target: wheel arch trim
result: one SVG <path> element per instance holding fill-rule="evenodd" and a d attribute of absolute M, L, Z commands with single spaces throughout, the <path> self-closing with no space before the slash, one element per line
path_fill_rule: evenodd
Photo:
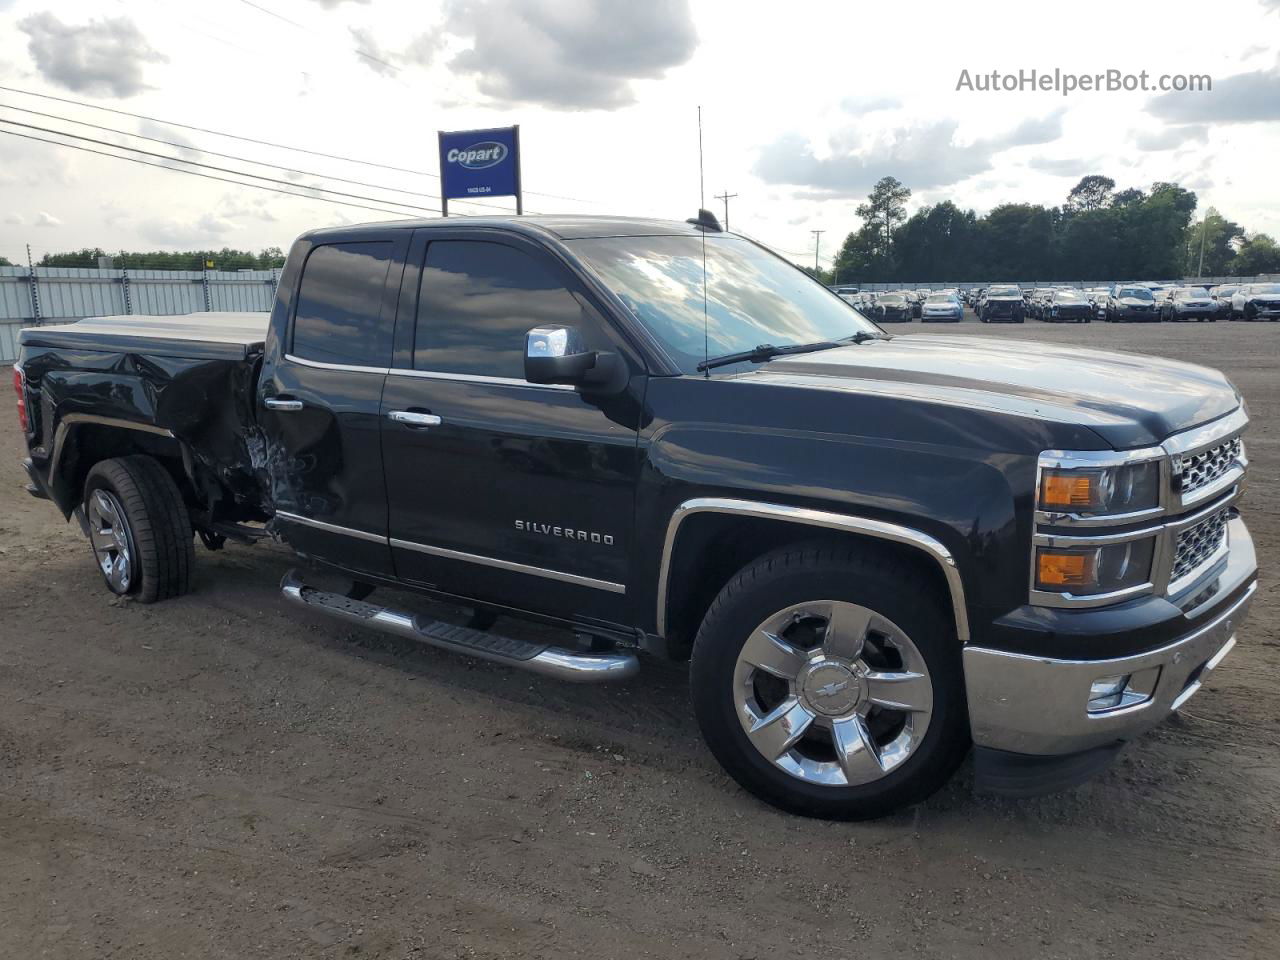
<path fill-rule="evenodd" d="M 166 428 L 152 424 L 84 413 L 68 413 L 63 415 L 57 425 L 52 450 L 47 463 L 47 486 L 50 491 L 55 491 L 60 478 L 65 444 L 72 429 L 84 425 L 93 425 L 128 431 L 141 432 L 176 440 L 174 433 Z"/>
<path fill-rule="evenodd" d="M 718 513 L 781 521 L 794 524 L 856 534 L 893 542 L 919 550 L 932 558 L 939 568 L 947 585 L 958 639 L 962 645 L 970 642 L 968 617 L 963 584 L 958 565 L 952 553 L 936 538 L 913 528 L 893 523 L 852 515 L 772 503 L 729 498 L 708 497 L 686 500 L 677 507 L 669 520 L 663 544 L 657 587 L 656 634 L 666 636 L 671 564 L 681 524 L 690 517 L 702 513 Z"/>

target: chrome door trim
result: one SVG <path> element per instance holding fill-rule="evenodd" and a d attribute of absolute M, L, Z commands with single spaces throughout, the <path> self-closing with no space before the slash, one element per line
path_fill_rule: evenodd
<path fill-rule="evenodd" d="M 925 552 L 939 565 L 947 583 L 958 637 L 963 645 L 971 640 L 962 579 L 954 557 L 940 541 L 915 529 L 891 523 L 861 517 L 778 504 L 725 498 L 697 498 L 683 502 L 674 510 L 668 525 L 662 553 L 657 590 L 656 634 L 665 637 L 666 629 L 670 566 L 674 545 L 681 523 L 690 516 L 706 512 L 735 514 L 866 535 L 906 545 Z"/>
<path fill-rule="evenodd" d="M 285 511 L 277 510 L 274 517 L 327 532 L 342 535 L 373 542 L 386 544 L 388 540 L 386 536 L 313 519 Z"/>
<path fill-rule="evenodd" d="M 527 574 L 621 594 L 625 594 L 626 586 L 622 584 L 486 556 L 472 554 L 460 551 L 392 538 L 388 541 L 392 547 L 483 565 L 512 572 Z"/>
<path fill-rule="evenodd" d="M 386 375 L 390 372 L 389 368 L 358 365 L 330 363 L 310 360 L 286 353 L 283 358 L 289 362 L 312 368 L 337 371 Z"/>
<path fill-rule="evenodd" d="M 491 385 L 512 386 L 535 389 L 545 389 L 573 391 L 577 388 L 567 384 L 535 384 L 523 379 L 482 375 L 454 373 L 400 368 L 392 368 L 387 372 L 392 376 L 465 382 Z"/>

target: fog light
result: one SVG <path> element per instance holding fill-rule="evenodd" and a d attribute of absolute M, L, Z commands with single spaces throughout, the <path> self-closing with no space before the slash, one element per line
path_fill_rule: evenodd
<path fill-rule="evenodd" d="M 1088 706 L 1089 712 L 1100 712 L 1120 706 L 1124 701 L 1126 692 L 1130 683 L 1131 675 L 1126 674 L 1117 676 L 1105 677 L 1094 681 L 1091 685 Z"/>

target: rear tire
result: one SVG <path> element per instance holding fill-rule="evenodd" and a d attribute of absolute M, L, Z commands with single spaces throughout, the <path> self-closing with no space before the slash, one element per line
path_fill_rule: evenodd
<path fill-rule="evenodd" d="M 856 546 L 814 543 L 778 549 L 745 568 L 724 587 L 704 618 L 692 651 L 691 684 L 694 710 L 704 738 L 720 764 L 739 784 L 766 802 L 798 815 L 857 821 L 883 816 L 927 797 L 948 780 L 969 749 L 968 725 L 960 652 L 952 618 L 936 594 L 935 584 L 913 567 Z M 778 653 L 779 662 L 760 665 Z"/>
<path fill-rule="evenodd" d="M 194 560 L 193 529 L 183 497 L 172 477 L 156 460 L 143 454 L 98 462 L 90 471 L 86 480 L 83 510 L 90 529 L 90 542 L 96 562 L 109 590 L 119 595 L 128 596 L 146 604 L 188 593 Z"/>

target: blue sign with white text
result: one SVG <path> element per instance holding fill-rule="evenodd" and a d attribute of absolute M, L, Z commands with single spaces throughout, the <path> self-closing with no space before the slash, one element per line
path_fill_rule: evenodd
<path fill-rule="evenodd" d="M 477 199 L 489 196 L 516 196 L 519 204 L 520 191 L 519 126 L 501 128 L 439 133 L 439 142 L 442 195 L 443 199 Z"/>

